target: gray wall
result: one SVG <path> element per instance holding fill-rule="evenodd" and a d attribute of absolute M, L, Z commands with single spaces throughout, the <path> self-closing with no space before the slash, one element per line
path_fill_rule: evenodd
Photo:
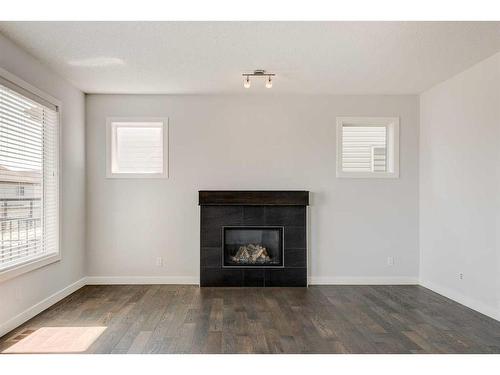
<path fill-rule="evenodd" d="M 183 282 L 197 282 L 199 275 L 199 208 L 197 204 L 197 191 L 201 189 L 306 189 L 312 191 L 312 205 L 310 209 L 310 273 L 313 282 L 343 282 L 415 281 L 418 275 L 418 163 L 419 103 L 417 96 L 280 96 L 266 95 L 212 96 L 86 95 L 86 106 L 88 269 L 89 276 L 158 276 L 164 281 Z M 401 177 L 397 179 L 336 179 L 335 174 L 335 116 L 401 116 Z M 105 179 L 105 122 L 107 116 L 165 116 L 170 118 L 170 178 L 166 180 Z M 163 267 L 157 267 L 154 260 L 161 255 L 166 263 Z M 387 266 L 387 256 L 395 257 L 395 266 Z"/>
<path fill-rule="evenodd" d="M 9 325 L 9 321 L 31 307 L 80 279 L 84 277 L 85 235 L 85 149 L 84 142 L 85 130 L 84 107 L 85 103 L 84 94 L 56 75 L 28 54 L 0 35 L 0 67 L 6 70 L 45 92 L 58 99 L 62 102 L 62 142 L 61 146 L 62 156 L 62 163 L 61 167 L 62 181 L 61 192 L 62 196 L 61 207 L 62 239 L 61 246 L 62 260 L 39 269 L 0 283 L 0 332 L 3 324 Z"/>
<path fill-rule="evenodd" d="M 421 281 L 423 285 L 500 320 L 500 52 L 421 95 L 420 191 L 420 221 Z"/>

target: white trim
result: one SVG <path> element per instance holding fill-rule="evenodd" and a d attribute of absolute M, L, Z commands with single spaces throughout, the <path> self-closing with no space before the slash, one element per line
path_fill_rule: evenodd
<path fill-rule="evenodd" d="M 496 320 L 500 322 L 500 307 L 496 309 L 479 301 L 464 295 L 460 292 L 454 291 L 446 287 L 433 283 L 434 282 L 420 280 L 420 285 L 434 292 L 452 300 L 458 303 Z"/>
<path fill-rule="evenodd" d="M 38 303 L 30 307 L 21 313 L 12 318 L 6 322 L 0 325 L 0 337 L 12 331 L 30 319 L 34 317 L 40 313 L 84 286 L 85 286 L 85 277 L 79 280 L 57 292 L 44 299 Z"/>
<path fill-rule="evenodd" d="M 39 89 L 13 74 L 4 69 L 0 67 L 0 74 L 3 78 L 28 91 L 29 91 L 52 104 L 59 108 L 62 106 L 62 102 L 54 97 Z"/>
<path fill-rule="evenodd" d="M 336 166 L 336 178 L 365 178 L 376 179 L 399 178 L 399 154 L 400 130 L 399 117 L 336 117 L 336 145 L 337 149 Z M 370 126 L 383 126 L 387 127 L 387 162 L 388 172 L 344 172 L 342 169 L 342 129 L 344 122 L 351 125 Z"/>
<path fill-rule="evenodd" d="M 35 258 L 27 259 L 22 263 L 13 266 L 13 267 L 5 269 L 0 272 L 0 282 L 2 282 L 20 275 L 27 272 L 37 269 L 61 260 L 61 251 L 54 253 L 44 254 Z"/>
<path fill-rule="evenodd" d="M 169 175 L 169 121 L 168 117 L 106 117 L 106 178 L 115 179 L 167 179 Z M 113 160 L 112 151 L 112 124 L 115 122 L 141 122 L 145 123 L 150 122 L 162 122 L 163 144 L 163 173 L 116 173 L 112 172 L 112 158 Z"/>
<path fill-rule="evenodd" d="M 418 285 L 418 277 L 334 277 L 310 276 L 309 279 L 309 285 Z"/>
<path fill-rule="evenodd" d="M 155 284 L 176 284 L 199 285 L 199 277 L 185 276 L 88 276 L 86 279 L 86 285 L 105 285 L 128 284 L 138 284 L 142 285 Z"/>

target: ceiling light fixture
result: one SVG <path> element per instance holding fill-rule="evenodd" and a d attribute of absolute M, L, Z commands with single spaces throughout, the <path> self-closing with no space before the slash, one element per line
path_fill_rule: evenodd
<path fill-rule="evenodd" d="M 272 78 L 276 75 L 273 73 L 268 73 L 264 70 L 260 69 L 258 70 L 254 70 L 254 72 L 252 73 L 243 73 L 242 76 L 244 77 L 244 81 L 243 86 L 246 88 L 250 88 L 251 84 L 250 81 L 250 77 L 262 77 L 266 79 L 265 86 L 267 88 L 272 88 L 273 83 Z"/>

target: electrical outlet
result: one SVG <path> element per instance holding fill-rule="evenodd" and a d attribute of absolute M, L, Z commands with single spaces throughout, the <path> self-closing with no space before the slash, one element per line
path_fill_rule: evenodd
<path fill-rule="evenodd" d="M 393 266 L 394 264 L 394 257 L 390 256 L 387 259 L 387 265 L 389 266 Z"/>
<path fill-rule="evenodd" d="M 464 276 L 463 273 L 459 273 L 459 280 L 463 280 Z"/>
<path fill-rule="evenodd" d="M 163 258 L 161 257 L 157 257 L 156 260 L 156 266 L 160 267 L 163 266 Z"/>

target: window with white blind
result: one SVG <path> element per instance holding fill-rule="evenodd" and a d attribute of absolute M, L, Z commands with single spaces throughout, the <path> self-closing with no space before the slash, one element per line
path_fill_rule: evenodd
<path fill-rule="evenodd" d="M 59 106 L 55 101 L 24 82 L 4 72 L 0 72 L 0 147 L 0 278 L 34 268 L 33 263 L 40 266 L 59 259 Z"/>
<path fill-rule="evenodd" d="M 341 117 L 337 119 L 337 177 L 372 178 L 394 178 L 399 177 L 399 118 L 365 117 Z"/>
<path fill-rule="evenodd" d="M 166 178 L 168 175 L 168 124 L 167 119 L 122 119 L 110 118 L 107 122 L 107 177 L 114 178 Z"/>

